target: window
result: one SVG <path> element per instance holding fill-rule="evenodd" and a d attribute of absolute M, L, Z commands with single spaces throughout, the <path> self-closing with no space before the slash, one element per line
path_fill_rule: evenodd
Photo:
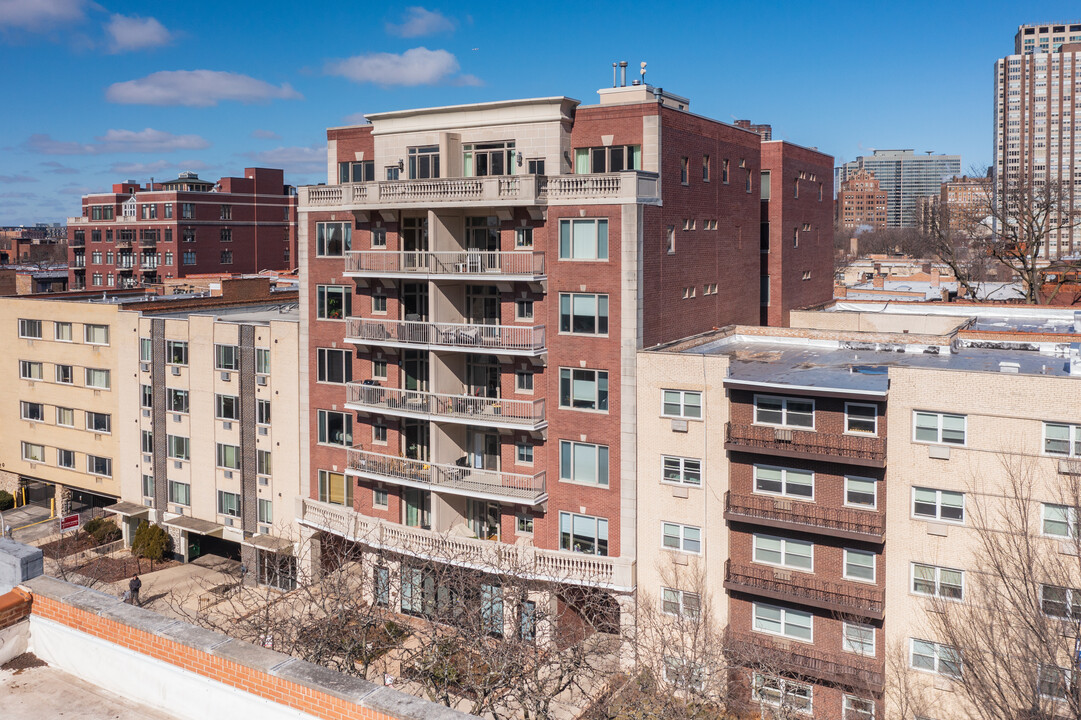
<path fill-rule="evenodd" d="M 641 169 L 641 145 L 619 145 L 615 146 L 584 148 L 575 148 L 575 164 L 574 173 L 581 174 L 615 172 Z"/>
<path fill-rule="evenodd" d="M 560 549 L 603 556 L 608 556 L 608 519 L 564 512 L 560 512 Z"/>
<path fill-rule="evenodd" d="M 164 203 L 164 219 L 171 219 L 173 216 L 173 207 L 174 207 L 173 203 Z"/>
<path fill-rule="evenodd" d="M 755 602 L 753 606 L 753 629 L 756 631 L 808 642 L 812 641 L 813 634 L 811 613 L 763 603 Z"/>
<path fill-rule="evenodd" d="M 272 500 L 259 498 L 257 503 L 258 507 L 258 522 L 264 524 L 273 524 L 273 504 Z"/>
<path fill-rule="evenodd" d="M 240 415 L 239 396 L 215 394 L 215 399 L 216 413 L 215 417 L 219 419 L 230 420 L 240 420 Z"/>
<path fill-rule="evenodd" d="M 875 705 L 874 701 L 845 694 L 843 695 L 842 712 L 843 710 L 842 720 L 874 720 L 875 714 Z"/>
<path fill-rule="evenodd" d="M 929 641 L 914 639 L 910 639 L 910 666 L 914 669 L 932 672 L 951 677 L 960 677 L 962 667 L 960 653 L 952 647 Z"/>
<path fill-rule="evenodd" d="M 319 382 L 343 384 L 352 381 L 352 369 L 351 350 L 319 348 L 317 352 L 318 373 L 317 377 Z"/>
<path fill-rule="evenodd" d="M 814 473 L 810 471 L 756 465 L 754 469 L 754 492 L 758 494 L 768 494 L 805 499 L 813 499 L 814 491 Z"/>
<path fill-rule="evenodd" d="M 319 500 L 333 504 L 352 506 L 352 484 L 344 474 L 330 471 L 319 470 Z"/>
<path fill-rule="evenodd" d="M 1067 668 L 1040 664 L 1039 668 L 1038 685 L 1039 691 L 1042 696 L 1065 701 L 1069 699 L 1076 690 L 1074 686 L 1073 671 Z"/>
<path fill-rule="evenodd" d="M 515 245 L 516 249 L 529 249 L 533 248 L 533 228 L 518 228 L 515 232 Z"/>
<path fill-rule="evenodd" d="M 701 553 L 701 528 L 693 526 L 671 523 L 662 523 L 662 546 L 667 549 L 696 554 Z"/>
<path fill-rule="evenodd" d="M 913 506 L 912 515 L 916 517 L 960 523 L 964 523 L 964 494 L 960 492 L 935 490 L 915 487 L 913 491 Z"/>
<path fill-rule="evenodd" d="M 603 294 L 578 294 L 560 293 L 559 297 L 560 307 L 560 332 L 573 334 L 604 335 L 608 334 L 609 295 Z"/>
<path fill-rule="evenodd" d="M 706 669 L 703 664 L 686 658 L 667 656 L 663 660 L 663 678 L 666 683 L 680 689 L 695 691 L 701 691 L 704 687 L 706 676 Z"/>
<path fill-rule="evenodd" d="M 272 474 L 272 456 L 271 451 L 257 449 L 256 454 L 256 471 L 258 475 L 263 475 L 268 476 Z"/>
<path fill-rule="evenodd" d="M 387 380 L 387 360 L 372 360 L 372 375 L 373 379 L 382 380 Z"/>
<path fill-rule="evenodd" d="M 813 573 L 813 565 L 814 547 L 813 542 L 760 534 L 754 534 L 752 539 L 753 557 L 754 562 L 805 571 Z"/>
<path fill-rule="evenodd" d="M 91 285 L 98 287 L 102 286 L 102 281 L 103 277 L 101 272 L 96 272 L 92 274 L 92 278 Z"/>
<path fill-rule="evenodd" d="M 662 482 L 695 486 L 700 486 L 702 481 L 702 475 L 701 460 L 674 456 L 662 456 Z"/>
<path fill-rule="evenodd" d="M 666 231 L 666 242 L 665 246 L 667 254 L 674 254 L 676 251 L 676 243 L 675 226 L 667 226 Z"/>
<path fill-rule="evenodd" d="M 813 689 L 811 685 L 784 678 L 777 677 L 756 672 L 753 677 L 753 696 L 755 700 L 766 705 L 790 709 L 800 713 L 810 714 L 812 710 Z"/>
<path fill-rule="evenodd" d="M 44 420 L 44 405 L 40 403 L 20 401 L 21 417 L 24 420 L 39 422 Z"/>
<path fill-rule="evenodd" d="M 110 371 L 106 369 L 85 368 L 85 386 L 93 388 L 106 389 L 110 389 Z"/>
<path fill-rule="evenodd" d="M 799 180 L 797 177 L 793 182 L 793 197 L 798 199 L 799 195 Z"/>
<path fill-rule="evenodd" d="M 62 449 L 57 449 L 57 466 L 62 468 L 75 469 L 75 456 L 74 451 Z"/>
<path fill-rule="evenodd" d="M 346 286 L 327 286 L 319 285 L 317 289 L 317 319 L 343 319 L 351 314 L 351 294 Z"/>
<path fill-rule="evenodd" d="M 872 404 L 845 403 L 845 433 L 877 435 L 877 406 Z"/>
<path fill-rule="evenodd" d="M 966 416 L 941 413 L 934 413 L 914 411 L 914 440 L 920 442 L 951 444 L 965 445 Z"/>
<path fill-rule="evenodd" d="M 793 228 L 792 246 L 795 248 L 799 246 L 799 226 Z"/>
<path fill-rule="evenodd" d="M 378 314 L 383 314 L 387 313 L 387 296 L 376 294 L 371 297 L 372 307 L 372 312 Z"/>
<path fill-rule="evenodd" d="M 189 398 L 188 391 L 172 388 L 167 388 L 167 408 L 169 412 L 180 413 L 187 413 L 189 410 Z"/>
<path fill-rule="evenodd" d="M 389 509 L 389 494 L 387 490 L 377 488 L 373 490 L 373 507 L 380 509 Z"/>
<path fill-rule="evenodd" d="M 87 471 L 89 474 L 107 477 L 112 477 L 111 466 L 111 459 L 92 455 L 87 455 Z"/>
<path fill-rule="evenodd" d="M 152 342 L 150 338 L 139 338 L 140 357 L 140 361 L 145 362 L 151 362 L 152 358 Z"/>
<path fill-rule="evenodd" d="M 257 424 L 262 425 L 269 425 L 271 422 L 271 403 L 269 400 L 257 399 L 256 403 L 257 417 Z"/>
<path fill-rule="evenodd" d="M 847 579 L 865 582 L 874 582 L 876 575 L 876 555 L 872 552 L 845 548 L 844 553 L 844 567 L 843 576 Z"/>
<path fill-rule="evenodd" d="M 186 437 L 167 435 L 168 455 L 171 458 L 181 460 L 190 460 L 190 439 Z"/>
<path fill-rule="evenodd" d="M 44 462 L 45 451 L 43 445 L 33 443 L 21 442 L 22 459 L 31 462 Z"/>
<path fill-rule="evenodd" d="M 385 179 L 389 181 L 396 181 L 400 179 L 401 170 L 397 165 L 385 167 Z"/>
<path fill-rule="evenodd" d="M 847 652 L 871 657 L 875 656 L 875 629 L 873 625 L 845 621 L 842 625 L 842 649 Z"/>
<path fill-rule="evenodd" d="M 521 392 L 532 392 L 534 388 L 534 384 L 533 371 L 518 371 L 515 373 L 516 391 Z"/>
<path fill-rule="evenodd" d="M 559 256 L 560 260 L 608 260 L 608 219 L 560 219 L 560 235 Z"/>
<path fill-rule="evenodd" d="M 375 567 L 373 570 L 375 604 L 382 607 L 388 607 L 390 602 L 390 570 L 386 567 Z"/>
<path fill-rule="evenodd" d="M 1081 425 L 1071 425 L 1045 422 L 1043 426 L 1044 430 L 1044 452 L 1048 454 L 1074 457 L 1081 456 Z"/>
<path fill-rule="evenodd" d="M 43 380 L 43 363 L 39 362 L 25 361 L 20 361 L 20 376 L 22 379 L 35 380 Z"/>
<path fill-rule="evenodd" d="M 73 338 L 72 329 L 72 323 L 68 322 L 54 322 L 54 334 L 55 340 L 65 342 L 71 342 Z"/>
<path fill-rule="evenodd" d="M 545 160 L 542 158 L 532 158 L 527 161 L 527 170 L 528 174 L 537 175 L 545 175 Z"/>
<path fill-rule="evenodd" d="M 763 424 L 814 429 L 814 400 L 771 396 L 755 395 L 754 422 L 758 424 Z"/>
<path fill-rule="evenodd" d="M 695 419 L 702 419 L 702 393 L 695 391 L 673 390 L 664 390 L 662 415 L 666 417 L 673 417 Z"/>
<path fill-rule="evenodd" d="M 154 489 L 155 484 L 153 475 L 148 475 L 144 474 L 142 477 L 142 493 L 144 497 L 154 497 L 155 494 Z"/>
<path fill-rule="evenodd" d="M 431 179 L 440 177 L 440 159 L 438 145 L 408 148 L 408 166 L 410 179 Z"/>
<path fill-rule="evenodd" d="M 577 409 L 608 411 L 608 371 L 568 368 L 560 368 L 560 406 Z"/>
<path fill-rule="evenodd" d="M 689 159 L 686 157 L 681 157 L 680 162 L 680 170 L 681 184 L 685 185 L 689 185 Z"/>
<path fill-rule="evenodd" d="M 337 445 L 348 447 L 352 446 L 352 417 L 351 413 L 318 410 L 318 443 Z"/>
<path fill-rule="evenodd" d="M 385 444 L 389 441 L 387 435 L 388 430 L 386 426 L 381 424 L 372 424 L 372 432 L 373 442 L 381 444 Z"/>
<path fill-rule="evenodd" d="M 196 255 L 196 251 L 192 250 L 184 250 L 182 256 L 182 261 L 184 265 L 197 265 Z"/>
<path fill-rule="evenodd" d="M 153 433 L 148 430 L 141 430 L 141 448 L 143 453 L 154 453 Z"/>
<path fill-rule="evenodd" d="M 240 470 L 240 448 L 237 446 L 219 443 L 216 446 L 216 462 L 217 466 L 227 469 L 236 470 Z"/>
<path fill-rule="evenodd" d="M 504 624 L 503 611 L 503 601 L 502 586 L 488 583 L 480 583 L 480 609 L 481 631 L 489 636 L 502 637 Z"/>
<path fill-rule="evenodd" d="M 369 182 L 374 180 L 374 161 L 359 161 L 357 162 L 343 162 L 339 163 L 339 183 L 360 182 Z"/>
<path fill-rule="evenodd" d="M 233 264 L 233 254 L 231 250 L 221 250 L 220 253 L 220 258 L 219 260 L 220 264 L 224 265 Z"/>
<path fill-rule="evenodd" d="M 194 219 L 195 215 L 194 204 L 192 203 L 182 203 L 181 214 L 182 219 Z"/>
<path fill-rule="evenodd" d="M 520 514 L 516 516 L 516 534 L 532 534 L 534 531 L 534 520 L 533 516 Z"/>
<path fill-rule="evenodd" d="M 344 222 L 336 223 L 317 223 L 317 257 L 342 257 L 346 251 L 351 250 L 351 223 Z"/>
<path fill-rule="evenodd" d="M 521 464 L 532 464 L 534 456 L 533 445 L 527 442 L 521 442 L 516 444 L 516 461 Z"/>
<path fill-rule="evenodd" d="M 531 300 L 517 300 L 515 304 L 516 320 L 532 320 L 534 317 L 534 302 Z"/>
<path fill-rule="evenodd" d="M 111 432 L 111 416 L 108 414 L 89 411 L 85 412 L 86 422 L 86 429 L 98 433 L 107 433 Z"/>
<path fill-rule="evenodd" d="M 109 345 L 109 327 L 106 325 L 86 324 L 84 327 L 84 341 L 88 344 L 105 345 Z"/>
<path fill-rule="evenodd" d="M 701 599 L 699 594 L 670 588 L 662 588 L 662 609 L 666 614 L 679 616 L 698 617 L 701 606 Z"/>
<path fill-rule="evenodd" d="M 239 370 L 239 347 L 231 345 L 215 345 L 215 368 L 219 370 Z"/>
<path fill-rule="evenodd" d="M 168 492 L 169 502 L 181 505 L 190 505 L 190 484 L 173 481 L 169 481 Z"/>
<path fill-rule="evenodd" d="M 702 179 L 705 183 L 710 181 L 710 155 L 704 155 L 702 165 Z"/>
<path fill-rule="evenodd" d="M 845 476 L 845 506 L 869 509 L 875 509 L 877 504 L 877 483 L 874 479 Z"/>
<path fill-rule="evenodd" d="M 1043 533 L 1050 536 L 1071 538 L 1075 536 L 1077 526 L 1076 513 L 1073 507 L 1063 505 L 1043 504 Z"/>
<path fill-rule="evenodd" d="M 724 184 L 728 184 L 730 179 L 730 162 L 728 159 L 724 159 L 722 163 L 722 181 Z"/>
<path fill-rule="evenodd" d="M 74 427 L 74 411 L 72 408 L 58 407 L 56 409 L 56 425 L 67 427 Z"/>
<path fill-rule="evenodd" d="M 515 145 L 514 140 L 497 142 L 466 144 L 462 146 L 463 152 L 463 173 L 464 177 L 509 175 L 514 173 Z"/>
<path fill-rule="evenodd" d="M 217 493 L 217 510 L 219 514 L 235 517 L 240 517 L 240 495 L 238 494 L 219 490 Z"/>
<path fill-rule="evenodd" d="M 963 571 L 913 562 L 911 566 L 912 580 L 912 592 L 916 594 L 958 600 L 963 599 Z"/>
<path fill-rule="evenodd" d="M 609 486 L 609 450 L 607 446 L 560 440 L 560 481 L 571 482 L 604 486 Z"/>
<path fill-rule="evenodd" d="M 57 383 L 66 384 L 73 384 L 73 366 L 58 364 L 55 367 L 55 379 Z"/>
<path fill-rule="evenodd" d="M 42 320 L 19 319 L 19 337 L 31 339 L 42 339 Z"/>
<path fill-rule="evenodd" d="M 264 348 L 255 348 L 255 373 L 266 375 L 270 373 L 271 363 L 271 353 L 270 349 Z"/>

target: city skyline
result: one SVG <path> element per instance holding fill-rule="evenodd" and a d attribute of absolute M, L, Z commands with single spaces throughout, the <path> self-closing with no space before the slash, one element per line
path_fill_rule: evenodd
<path fill-rule="evenodd" d="M 325 182 L 325 128 L 358 122 L 363 114 L 398 109 L 568 94 L 591 105 L 596 90 L 610 85 L 612 61 L 628 60 L 628 80 L 638 77 L 639 62 L 647 61 L 647 82 L 690 98 L 695 113 L 730 121 L 739 118 L 772 124 L 776 138 L 817 147 L 841 162 L 877 148 L 909 148 L 961 155 L 966 168 L 991 163 L 993 106 L 988 97 L 995 59 L 1009 53 L 1018 24 L 1070 18 L 1067 3 L 1048 3 L 1037 17 L 1004 4 L 943 4 L 872 11 L 853 3 L 813 9 L 781 3 L 688 9 L 649 19 L 650 34 L 636 32 L 648 14 L 647 6 L 534 8 L 489 6 L 393 6 L 368 19 L 345 7 L 304 14 L 293 7 L 244 4 L 212 7 L 206 3 L 154 7 L 150 15 L 128 15 L 125 7 L 74 0 L 27 3 L 0 0 L 0 61 L 22 70 L 7 86 L 23 110 L 8 114 L 0 150 L 0 226 L 60 221 L 78 212 L 80 194 L 107 191 L 114 182 L 170 179 L 184 169 L 212 177 L 245 166 L 283 167 L 291 184 Z M 691 28 L 716 28 L 717 38 L 701 43 L 686 32 Z M 876 42 L 862 49 L 849 40 L 871 32 Z"/>

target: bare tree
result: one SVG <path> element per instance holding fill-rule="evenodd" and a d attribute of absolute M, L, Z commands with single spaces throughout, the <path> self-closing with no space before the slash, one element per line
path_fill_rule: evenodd
<path fill-rule="evenodd" d="M 986 278 L 987 253 L 978 248 L 977 238 L 990 232 L 983 227 L 981 214 L 968 208 L 958 208 L 939 202 L 928 207 L 922 219 L 921 230 L 927 253 L 934 256 L 949 267 L 967 298 L 978 298 L 978 283 Z"/>

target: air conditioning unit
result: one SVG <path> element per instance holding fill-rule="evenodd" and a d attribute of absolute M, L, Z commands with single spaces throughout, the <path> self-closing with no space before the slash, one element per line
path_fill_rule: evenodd
<path fill-rule="evenodd" d="M 232 422 L 227 421 L 223 421 L 223 429 L 226 430 L 231 430 L 232 428 Z"/>
<path fill-rule="evenodd" d="M 177 469 L 183 469 L 183 465 L 182 461 L 174 461 L 174 468 Z"/>
<path fill-rule="evenodd" d="M 266 386 L 268 383 L 268 377 L 264 375 L 257 375 L 256 378 L 256 383 L 261 386 Z"/>
<path fill-rule="evenodd" d="M 793 433 L 791 429 L 775 428 L 774 431 L 774 440 L 778 442 L 792 442 L 793 437 Z"/>
<path fill-rule="evenodd" d="M 260 534 L 270 534 L 271 530 L 270 526 L 263 525 L 259 525 L 259 530 Z"/>
<path fill-rule="evenodd" d="M 174 412 L 173 417 L 173 421 L 178 423 L 182 421 L 182 416 L 179 414 L 175 414 Z"/>
<path fill-rule="evenodd" d="M 224 522 L 226 526 L 232 527 L 234 524 L 234 519 L 231 517 L 226 517 Z"/>
<path fill-rule="evenodd" d="M 267 486 L 269 483 L 269 478 L 263 477 L 259 477 L 258 480 L 258 484 L 261 486 Z"/>
<path fill-rule="evenodd" d="M 183 513 L 183 508 L 180 506 L 174 506 L 173 511 L 176 514 L 182 515 Z"/>
<path fill-rule="evenodd" d="M 221 380 L 224 382 L 228 382 L 231 380 L 230 373 L 226 371 L 222 371 L 220 374 Z"/>
<path fill-rule="evenodd" d="M 152 461 L 152 456 L 150 455 L 144 455 L 142 460 L 146 463 L 151 463 Z"/>
<path fill-rule="evenodd" d="M 146 362 L 141 362 L 140 364 L 140 368 L 142 372 L 150 372 L 150 363 Z"/>
<path fill-rule="evenodd" d="M 259 435 L 266 436 L 268 435 L 268 428 L 264 426 L 259 426 L 258 431 Z"/>
<path fill-rule="evenodd" d="M 224 471 L 224 478 L 227 479 L 232 479 L 233 475 L 232 471 Z"/>
<path fill-rule="evenodd" d="M 180 376 L 181 374 L 181 368 L 177 366 L 173 366 L 171 369 L 173 375 L 176 376 Z"/>
<path fill-rule="evenodd" d="M 142 412 L 142 416 L 145 417 L 150 417 L 151 413 L 150 409 L 143 408 Z"/>
<path fill-rule="evenodd" d="M 153 500 L 149 498 L 145 498 L 147 499 L 144 499 L 144 506 L 149 507 L 153 507 Z"/>

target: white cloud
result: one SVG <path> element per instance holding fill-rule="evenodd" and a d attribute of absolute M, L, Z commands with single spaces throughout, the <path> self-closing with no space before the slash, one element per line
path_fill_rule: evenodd
<path fill-rule="evenodd" d="M 152 17 L 143 18 L 139 17 L 114 14 L 105 26 L 105 30 L 110 38 L 110 51 L 116 53 L 168 45 L 173 38 L 170 32 L 156 19 Z"/>
<path fill-rule="evenodd" d="M 251 132 L 251 137 L 257 139 L 278 140 L 282 139 L 280 135 L 273 131 L 264 129 L 256 129 Z"/>
<path fill-rule="evenodd" d="M 385 53 L 371 53 L 328 62 L 325 68 L 327 74 L 344 77 L 356 83 L 373 83 L 384 86 L 399 85 L 405 86 L 432 85 L 444 82 L 453 83 L 460 66 L 454 55 L 444 50 L 429 50 L 423 47 L 408 50 L 401 54 Z"/>
<path fill-rule="evenodd" d="M 0 183 L 24 183 L 37 182 L 38 178 L 26 175 L 17 174 L 15 175 L 0 175 Z"/>
<path fill-rule="evenodd" d="M 327 166 L 327 151 L 325 146 L 316 145 L 311 147 L 294 146 L 286 147 L 280 147 L 269 150 L 245 153 L 244 155 L 263 167 L 283 168 L 287 173 L 325 173 Z"/>
<path fill-rule="evenodd" d="M 452 32 L 455 28 L 454 22 L 438 11 L 431 11 L 419 6 L 406 8 L 406 15 L 400 24 L 386 23 L 386 31 L 391 34 L 407 38 L 419 37 L 444 32 Z"/>
<path fill-rule="evenodd" d="M 0 0 L 0 27 L 18 28 L 33 31 L 49 30 L 60 24 L 81 20 L 84 16 L 84 11 L 88 4 L 87 0 Z"/>
<path fill-rule="evenodd" d="M 302 99 L 302 95 L 296 91 L 288 84 L 277 86 L 239 73 L 205 70 L 188 71 L 160 71 L 139 79 L 112 84 L 106 91 L 106 98 L 111 102 L 122 104 L 138 104 L 164 106 L 213 106 L 223 100 L 231 100 L 247 103 L 265 102 L 276 99 Z"/>
<path fill-rule="evenodd" d="M 170 152 L 178 150 L 197 150 L 209 147 L 211 143 L 197 135 L 177 135 L 172 133 L 147 128 L 141 131 L 109 129 L 105 135 L 96 137 L 93 143 L 54 140 L 49 134 L 34 134 L 24 143 L 24 147 L 30 151 L 48 155 L 95 155 L 111 153 L 131 153 Z"/>

